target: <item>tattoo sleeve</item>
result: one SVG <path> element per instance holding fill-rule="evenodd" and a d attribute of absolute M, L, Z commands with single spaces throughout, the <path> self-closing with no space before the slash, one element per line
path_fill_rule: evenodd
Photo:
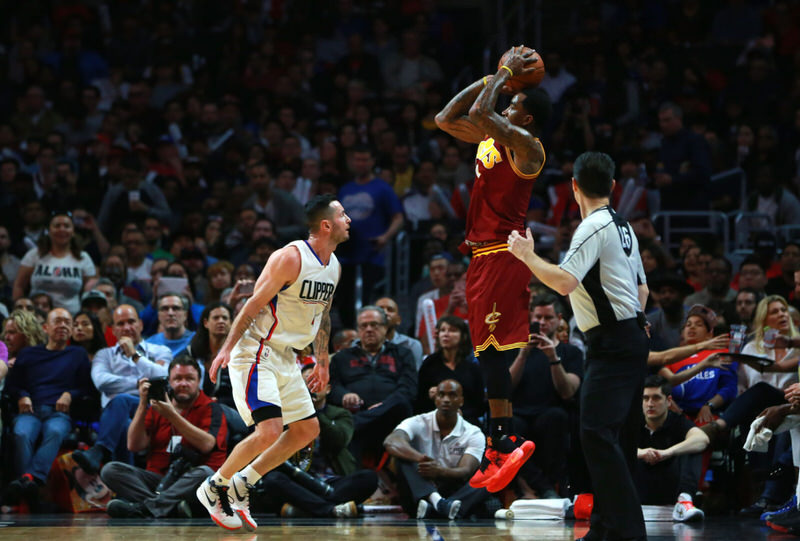
<path fill-rule="evenodd" d="M 331 326 L 330 313 L 329 314 L 330 306 L 329 304 L 322 315 L 321 323 L 314 341 L 314 353 L 318 361 L 323 367 L 327 367 L 329 362 L 329 342 Z"/>
<path fill-rule="evenodd" d="M 483 79 L 476 81 L 464 89 L 451 99 L 439 114 L 441 119 L 449 122 L 468 115 L 469 110 L 483 87 Z"/>
<path fill-rule="evenodd" d="M 437 126 L 457 139 L 470 143 L 480 142 L 484 136 L 482 130 L 471 121 L 468 115 L 470 109 L 484 84 L 484 77 L 468 86 L 451 99 L 448 103 L 436 116 Z"/>

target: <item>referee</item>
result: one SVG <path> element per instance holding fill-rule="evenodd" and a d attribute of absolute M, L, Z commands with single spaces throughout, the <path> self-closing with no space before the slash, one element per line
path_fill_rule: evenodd
<path fill-rule="evenodd" d="M 589 340 L 584 380 L 581 389 L 580 420 L 581 440 L 594 491 L 594 504 L 590 530 L 583 539 L 589 541 L 628 539 L 647 539 L 641 508 L 628 466 L 636 460 L 635 440 L 624 436 L 636 434 L 641 414 L 641 395 L 648 354 L 648 339 L 644 328 L 646 321 L 642 312 L 648 293 L 637 241 L 629 224 L 617 215 L 608 203 L 614 184 L 615 164 L 607 154 L 587 151 L 575 160 L 572 187 L 583 220 L 574 233 L 569 250 L 560 266 L 548 263 L 534 253 L 534 242 L 529 228 L 524 238 L 515 230 L 508 238 L 508 249 L 528 266 L 541 282 L 562 295 L 569 294 L 577 324 Z"/>

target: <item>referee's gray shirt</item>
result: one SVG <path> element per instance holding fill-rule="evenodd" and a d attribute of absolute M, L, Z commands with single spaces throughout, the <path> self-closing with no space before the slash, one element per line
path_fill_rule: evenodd
<path fill-rule="evenodd" d="M 579 224 L 574 234 L 568 251 L 559 267 L 572 275 L 580 282 L 576 289 L 569 295 L 577 325 L 581 331 L 585 332 L 599 325 L 634 318 L 641 309 L 638 294 L 638 285 L 647 283 L 638 247 L 638 242 L 630 225 L 616 214 L 610 206 L 604 206 L 595 210 Z"/>

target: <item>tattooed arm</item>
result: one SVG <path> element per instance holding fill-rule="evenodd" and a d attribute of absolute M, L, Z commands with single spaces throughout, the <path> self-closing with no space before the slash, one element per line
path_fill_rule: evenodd
<path fill-rule="evenodd" d="M 240 312 L 234 320 L 230 331 L 218 354 L 209 370 L 209 375 L 212 382 L 216 382 L 217 372 L 220 368 L 226 367 L 230 361 L 230 354 L 236 344 L 253 322 L 258 313 L 267 306 L 283 287 L 294 282 L 299 275 L 301 267 L 301 258 L 298 249 L 293 246 L 288 246 L 275 252 L 269 259 L 255 285 L 253 295 L 249 298 Z"/>
<path fill-rule="evenodd" d="M 535 136 L 525 128 L 514 124 L 506 117 L 496 112 L 495 108 L 499 96 L 504 86 L 511 77 L 511 70 L 517 75 L 526 71 L 525 62 L 529 61 L 531 53 L 523 54 L 515 48 L 515 52 L 510 55 L 504 67 L 499 68 L 497 73 L 489 80 L 487 85 L 483 88 L 469 111 L 469 120 L 485 134 L 491 137 L 504 146 L 512 150 L 514 162 L 524 173 L 535 173 L 541 169 L 544 161 L 544 152 L 541 144 Z M 511 111 L 515 108 L 522 108 L 520 102 L 520 94 L 513 97 Z"/>
<path fill-rule="evenodd" d="M 482 141 L 485 135 L 484 131 L 472 122 L 468 115 L 470 108 L 483 87 L 492 76 L 487 76 L 473 83 L 460 92 L 436 115 L 435 120 L 438 127 L 459 140 L 471 143 L 478 143 Z"/>
<path fill-rule="evenodd" d="M 331 298 L 321 317 L 321 323 L 314 341 L 314 353 L 316 358 L 316 362 L 311 375 L 308 381 L 309 389 L 313 392 L 320 392 L 325 393 L 329 380 L 329 349 L 331 325 L 330 314 L 332 300 Z"/>

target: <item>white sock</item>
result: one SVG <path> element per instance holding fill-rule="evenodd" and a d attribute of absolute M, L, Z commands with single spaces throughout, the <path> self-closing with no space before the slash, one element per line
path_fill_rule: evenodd
<path fill-rule="evenodd" d="M 434 507 L 435 508 L 440 500 L 442 499 L 442 497 L 438 492 L 434 492 L 430 494 L 428 498 L 431 503 Z"/>
<path fill-rule="evenodd" d="M 257 472 L 252 466 L 253 465 L 249 465 L 239 472 L 240 475 L 244 477 L 249 484 L 253 485 L 263 476 Z"/>
<path fill-rule="evenodd" d="M 219 486 L 229 486 L 230 482 L 230 479 L 226 478 L 221 475 L 219 471 L 217 471 L 211 478 L 212 482 Z"/>
<path fill-rule="evenodd" d="M 686 493 L 681 493 L 678 497 L 677 501 L 684 501 L 693 502 L 692 496 L 690 494 Z"/>

